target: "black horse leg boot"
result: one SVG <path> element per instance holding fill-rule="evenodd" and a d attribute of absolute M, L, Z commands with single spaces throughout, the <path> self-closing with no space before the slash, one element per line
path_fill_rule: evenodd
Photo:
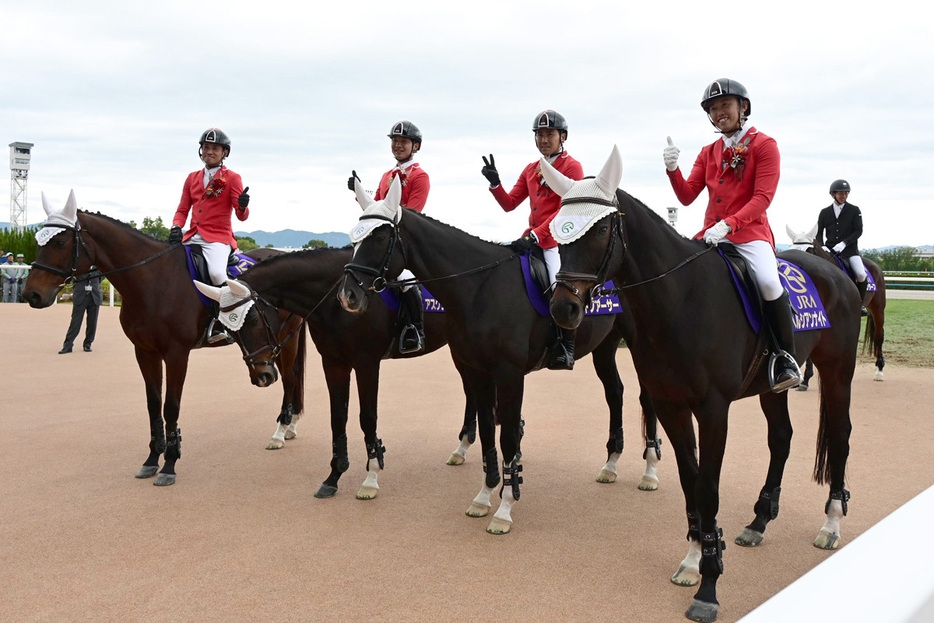
<path fill-rule="evenodd" d="M 574 363 L 574 344 L 576 336 L 576 330 L 570 330 L 554 325 L 557 335 L 557 339 L 551 350 L 547 368 L 550 370 L 569 370 L 573 369 Z"/>
<path fill-rule="evenodd" d="M 795 360 L 794 328 L 790 303 L 788 293 L 784 292 L 779 298 L 773 301 L 764 301 L 765 318 L 775 339 L 778 352 L 774 353 L 770 361 L 770 380 L 772 392 L 779 393 L 798 386 L 802 380 L 800 369 Z"/>
<path fill-rule="evenodd" d="M 860 295 L 861 315 L 866 317 L 868 314 L 868 310 L 865 305 L 865 295 L 867 290 L 868 284 L 868 276 L 867 279 L 860 282 L 856 282 L 857 287 Z"/>
<path fill-rule="evenodd" d="M 415 285 L 400 294 L 408 316 L 409 322 L 401 331 L 399 343 L 399 350 L 401 354 L 407 354 L 423 351 L 425 342 L 423 314 L 423 299 L 419 285 Z"/>

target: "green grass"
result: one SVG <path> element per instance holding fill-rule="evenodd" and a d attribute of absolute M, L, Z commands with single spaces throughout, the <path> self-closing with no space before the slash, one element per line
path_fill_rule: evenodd
<path fill-rule="evenodd" d="M 886 301 L 885 320 L 885 340 L 883 346 L 883 353 L 887 363 L 910 367 L 934 368 L 934 301 L 924 300 L 890 299 Z M 859 362 L 864 363 L 873 363 L 876 359 L 870 354 L 863 354 L 860 349 Z"/>

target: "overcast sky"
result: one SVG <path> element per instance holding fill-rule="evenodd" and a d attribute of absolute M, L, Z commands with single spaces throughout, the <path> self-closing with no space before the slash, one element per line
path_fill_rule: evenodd
<path fill-rule="evenodd" d="M 345 182 L 353 169 L 370 189 L 393 163 L 386 134 L 396 120 L 411 119 L 426 137 L 418 159 L 432 181 L 427 213 L 486 239 L 510 241 L 522 233 L 528 216 L 528 203 L 507 215 L 496 205 L 481 174 L 482 155 L 493 153 L 507 190 L 527 163 L 537 158 L 530 127 L 537 112 L 550 107 L 561 112 L 571 125 L 566 147 L 589 175 L 598 172 L 615 143 L 625 159 L 622 187 L 661 214 L 677 204 L 661 159 L 668 135 L 681 150 L 681 168 L 687 172 L 700 149 L 717 138 L 698 103 L 705 86 L 715 78 L 730 77 L 746 85 L 752 100 L 751 124 L 777 140 L 782 158 L 781 182 L 768 214 L 778 243 L 789 243 L 784 229 L 808 230 L 829 201 L 829 184 L 844 177 L 854 189 L 849 199 L 863 210 L 865 228 L 861 247 L 934 244 L 931 180 L 934 145 L 934 53 L 930 24 L 914 3 L 756 2 L 421 2 L 149 2 L 0 1 L 0 142 L 35 142 L 28 184 L 28 222 L 42 220 L 40 190 L 60 207 L 73 187 L 81 207 L 140 224 L 145 216 L 171 221 L 186 174 L 200 168 L 197 142 L 203 129 L 220 126 L 234 142 L 228 166 L 242 175 L 252 197 L 250 220 L 235 224 L 236 230 L 350 231 L 360 212 Z M 707 193 L 681 211 L 677 230 L 688 236 L 700 229 Z M 7 198 L 0 205 L 0 221 L 9 220 Z"/>

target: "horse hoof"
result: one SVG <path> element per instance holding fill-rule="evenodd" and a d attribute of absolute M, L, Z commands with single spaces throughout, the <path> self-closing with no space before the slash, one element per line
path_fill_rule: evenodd
<path fill-rule="evenodd" d="M 885 379 L 884 375 L 881 371 L 877 371 L 874 376 L 874 381 L 883 382 Z"/>
<path fill-rule="evenodd" d="M 795 389 L 797 390 L 795 391 L 807 391 L 809 387 L 808 386 L 808 385 L 803 383 L 798 385 Z"/>
<path fill-rule="evenodd" d="M 747 527 L 735 540 L 735 544 L 745 547 L 755 547 L 761 544 L 764 538 L 764 534 L 751 529 Z"/>
<path fill-rule="evenodd" d="M 156 486 L 169 486 L 175 484 L 176 480 L 176 474 L 159 473 L 155 480 L 153 484 Z"/>
<path fill-rule="evenodd" d="M 688 619 L 704 623 L 711 623 L 717 619 L 719 605 L 712 603 L 700 601 L 695 599 L 685 614 Z"/>
<path fill-rule="evenodd" d="M 483 517 L 487 516 L 492 507 L 480 504 L 473 502 L 466 512 L 467 516 L 476 518 Z"/>
<path fill-rule="evenodd" d="M 287 431 L 285 434 L 285 439 L 287 440 L 291 440 L 296 438 L 297 434 L 295 431 Z"/>
<path fill-rule="evenodd" d="M 314 497 L 321 499 L 334 497 L 338 490 L 338 487 L 326 484 L 322 484 L 319 488 L 314 494 Z"/>
<path fill-rule="evenodd" d="M 606 469 L 602 469 L 596 478 L 596 482 L 609 484 L 615 482 L 617 478 L 617 474 L 611 471 Z"/>
<path fill-rule="evenodd" d="M 456 466 L 463 465 L 465 461 L 465 457 L 455 452 L 450 455 L 450 456 L 446 463 L 447 465 Z"/>
<path fill-rule="evenodd" d="M 503 535 L 509 533 L 511 529 L 512 522 L 499 519 L 494 517 L 486 529 L 487 532 L 494 535 Z"/>
<path fill-rule="evenodd" d="M 700 575 L 698 570 L 689 568 L 682 565 L 679 569 L 670 579 L 673 584 L 686 587 L 696 586 L 700 580 Z"/>
<path fill-rule="evenodd" d="M 361 486 L 356 494 L 356 498 L 360 500 L 368 500 L 375 499 L 378 494 L 378 488 L 367 486 Z"/>
<path fill-rule="evenodd" d="M 158 466 L 153 466 L 143 465 L 140 469 L 135 476 L 135 478 L 142 479 L 146 479 L 155 476 L 158 471 Z"/>
<path fill-rule="evenodd" d="M 643 476 L 641 481 L 638 486 L 638 489 L 644 491 L 654 491 L 658 489 L 659 480 Z"/>
<path fill-rule="evenodd" d="M 822 530 L 813 543 L 814 546 L 820 549 L 829 550 L 836 550 L 839 545 L 840 536 Z"/>
<path fill-rule="evenodd" d="M 266 444 L 265 449 L 269 450 L 273 450 L 280 449 L 284 447 L 284 441 L 274 437 L 269 440 L 270 441 Z"/>

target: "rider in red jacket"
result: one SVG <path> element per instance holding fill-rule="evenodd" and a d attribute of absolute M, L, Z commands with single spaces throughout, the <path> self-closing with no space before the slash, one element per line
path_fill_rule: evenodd
<path fill-rule="evenodd" d="M 402 183 L 401 206 L 420 212 L 425 208 L 430 188 L 429 176 L 419 165 L 415 158 L 422 145 L 422 133 L 412 122 L 403 120 L 393 125 L 388 136 L 391 140 L 391 150 L 397 164 L 383 175 L 373 198 L 378 201 L 385 198 L 392 183 Z M 399 351 L 403 354 L 423 351 L 425 342 L 423 317 L 424 305 L 420 287 L 410 285 L 401 287 L 401 300 L 404 326 L 399 337 Z M 348 180 L 348 189 L 355 191 L 355 179 L 359 179 L 354 170 Z M 399 279 L 414 279 L 414 275 L 407 268 L 399 274 Z"/>
<path fill-rule="evenodd" d="M 542 179 L 539 160 L 534 161 L 524 168 L 512 190 L 508 193 L 502 188 L 492 153 L 487 161 L 485 156 L 482 173 L 490 183 L 490 191 L 504 211 L 511 212 L 529 197 L 530 207 L 529 226 L 521 237 L 511 245 L 518 251 L 528 251 L 533 244 L 542 248 L 551 284 L 555 283 L 555 276 L 560 269 L 560 258 L 556 242 L 551 235 L 549 224 L 561 208 L 561 198 Z M 568 124 L 562 115 L 553 110 L 545 110 L 538 114 L 533 121 L 532 129 L 537 149 L 559 172 L 576 181 L 583 178 L 582 166 L 564 150 L 564 142 L 567 138 Z M 562 329 L 554 324 L 558 342 L 551 349 L 548 368 L 555 370 L 572 369 L 574 362 L 574 346 L 575 332 Z"/>
<path fill-rule="evenodd" d="M 236 240 L 233 233 L 231 218 L 233 212 L 241 222 L 249 217 L 249 196 L 243 186 L 240 175 L 226 168 L 223 161 L 230 154 L 231 141 L 224 132 L 216 128 L 211 128 L 202 133 L 199 143 L 199 155 L 206 168 L 190 173 L 184 184 L 181 199 L 172 221 L 169 242 L 201 246 L 210 278 L 214 285 L 220 286 L 226 283 L 228 258 L 232 249 L 236 249 Z M 231 339 L 214 317 L 209 328 L 208 341 L 213 343 Z M 191 213 L 190 229 L 182 236 L 182 229 Z"/>
<path fill-rule="evenodd" d="M 801 383 L 801 373 L 795 359 L 794 330 L 790 302 L 779 278 L 772 232 L 766 214 L 776 190 L 779 178 L 780 158 L 776 141 L 745 123 L 751 112 L 751 103 L 745 87 L 734 80 L 720 79 L 710 84 L 705 90 L 701 104 L 709 120 L 723 137 L 701 150 L 686 181 L 683 177 L 677 163 L 679 152 L 669 137 L 664 157 L 669 180 L 678 199 L 684 205 L 691 204 L 706 187 L 709 194 L 703 229 L 695 237 L 715 246 L 724 240 L 732 244 L 747 262 L 763 297 L 765 319 L 777 341 L 778 350 L 770 374 L 773 380 L 772 391 L 780 393 Z"/>

